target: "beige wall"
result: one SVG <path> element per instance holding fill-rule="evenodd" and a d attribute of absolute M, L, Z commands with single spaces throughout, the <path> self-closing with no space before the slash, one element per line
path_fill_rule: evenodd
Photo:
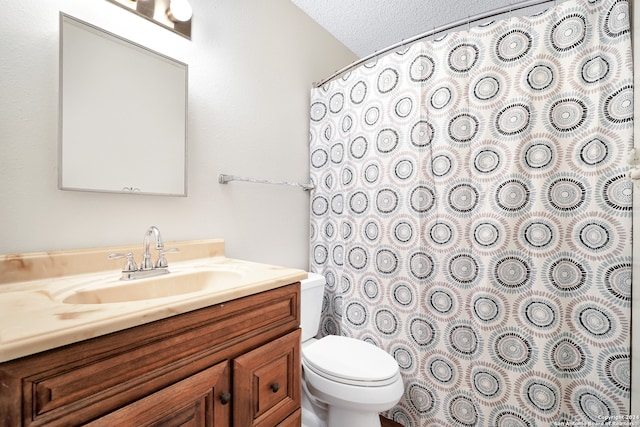
<path fill-rule="evenodd" d="M 148 225 L 158 225 L 166 240 L 225 238 L 229 256 L 302 268 L 308 267 L 308 193 L 298 189 L 236 183 L 218 185 L 217 174 L 224 173 L 302 182 L 308 180 L 308 103 L 311 83 L 354 60 L 355 56 L 287 0 L 192 0 L 194 12 L 192 42 L 184 39 L 103 0 L 23 0 L 5 2 L 0 20 L 0 230 L 0 253 L 22 252 L 139 243 Z M 102 26 L 189 63 L 189 91 L 188 197 L 181 198 L 60 191 L 57 187 L 58 89 L 58 16 L 61 11 Z"/>

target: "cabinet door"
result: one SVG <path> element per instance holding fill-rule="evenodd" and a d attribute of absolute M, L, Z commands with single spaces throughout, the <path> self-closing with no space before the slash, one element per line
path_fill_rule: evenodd
<path fill-rule="evenodd" d="M 301 408 L 297 410 L 297 411 L 292 414 L 286 419 L 277 425 L 277 427 L 300 427 L 302 422 Z"/>
<path fill-rule="evenodd" d="M 171 427 L 183 426 L 196 427 L 229 427 L 231 414 L 229 400 L 220 396 L 229 393 L 230 387 L 229 362 L 225 361 L 202 371 L 94 421 L 86 425 L 94 427 L 130 426 L 143 427 L 151 426 L 158 427 L 162 426 Z"/>
<path fill-rule="evenodd" d="M 277 425 L 300 407 L 301 392 L 300 329 L 253 350 L 233 360 L 234 394 L 233 402 L 234 406 L 233 414 L 234 426 L 250 427 L 272 427 Z"/>

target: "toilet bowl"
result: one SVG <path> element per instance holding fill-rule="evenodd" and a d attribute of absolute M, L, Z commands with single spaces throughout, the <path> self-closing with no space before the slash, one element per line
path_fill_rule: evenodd
<path fill-rule="evenodd" d="M 302 427 L 380 427 L 379 413 L 392 408 L 399 400 L 404 392 L 404 388 L 398 365 L 394 358 L 381 349 L 370 343 L 352 338 L 339 336 L 327 336 L 320 339 L 314 338 L 318 330 L 325 280 L 321 275 L 309 273 L 309 278 L 302 282 L 301 310 L 303 387 L 302 420 Z"/>

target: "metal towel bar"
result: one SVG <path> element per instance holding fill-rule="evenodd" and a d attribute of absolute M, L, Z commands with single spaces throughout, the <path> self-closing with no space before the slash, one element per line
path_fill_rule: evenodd
<path fill-rule="evenodd" d="M 259 179 L 223 174 L 218 175 L 218 182 L 221 184 L 226 184 L 231 181 L 238 181 L 254 183 L 266 184 L 279 185 L 300 187 L 306 191 L 313 190 L 316 186 L 312 183 L 299 183 L 284 181 L 278 181 Z"/>

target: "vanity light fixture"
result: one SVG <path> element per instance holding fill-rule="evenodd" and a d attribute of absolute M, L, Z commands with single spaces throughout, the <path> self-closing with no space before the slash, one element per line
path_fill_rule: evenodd
<path fill-rule="evenodd" d="M 166 12 L 167 16 L 171 21 L 176 22 L 188 22 L 192 17 L 192 7 L 188 0 L 170 0 L 168 8 Z"/>

